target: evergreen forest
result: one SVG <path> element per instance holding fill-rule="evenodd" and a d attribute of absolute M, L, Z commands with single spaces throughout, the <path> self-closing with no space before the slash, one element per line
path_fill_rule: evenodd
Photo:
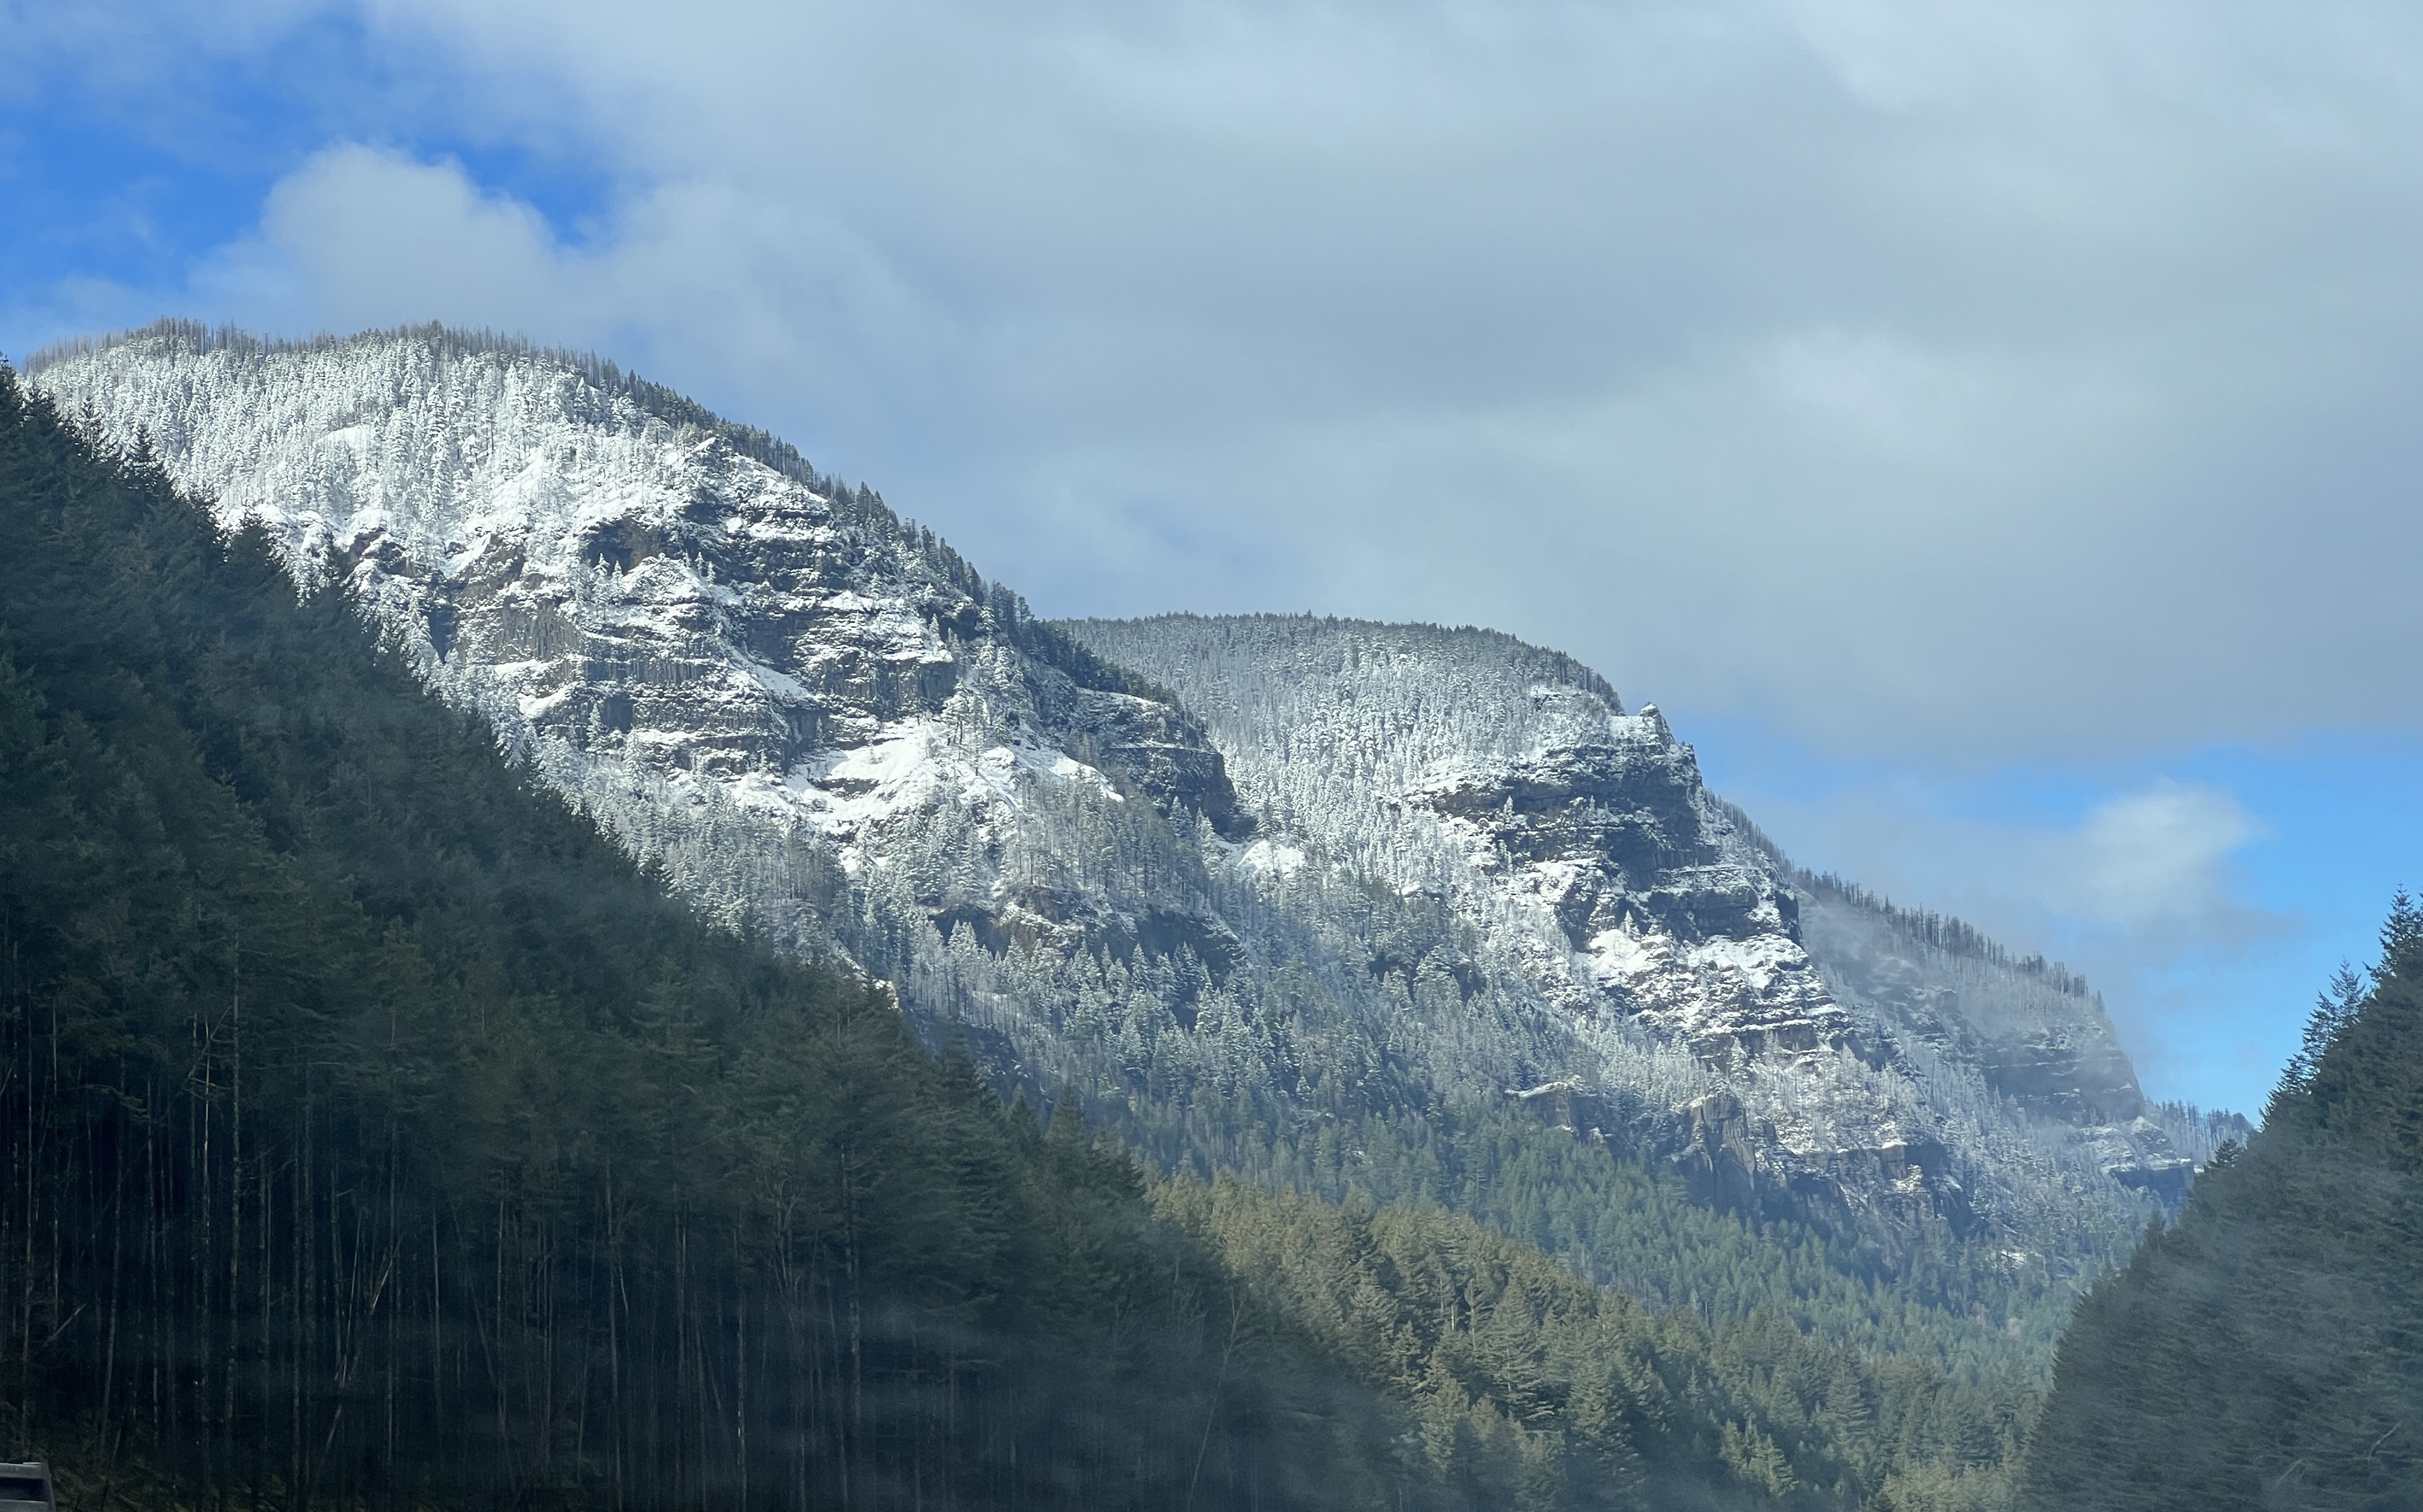
<path fill-rule="evenodd" d="M 500 749 L 489 728 L 431 697 L 350 601 L 338 573 L 303 597 L 258 530 L 223 535 L 137 446 L 113 453 L 0 368 L 0 1452 L 48 1457 L 75 1507 L 1196 1507 L 2005 1509 L 2023 1492 L 2038 1505 L 2411 1505 L 2412 1268 L 2422 928 L 2402 909 L 2374 987 L 2336 1001 L 2259 1138 L 2085 1305 L 2034 1440 L 2056 1280 L 1941 1235 L 1883 1256 L 1859 1237 L 1712 1211 L 1652 1164 L 1560 1132 L 1560 1109 L 1489 1106 L 1279 1138 L 1245 1116 L 1219 1134 L 1220 1170 L 1155 1155 L 1153 1122 L 1053 1089 L 1001 1099 L 953 1031 L 924 1043 L 884 985 L 782 953 L 741 925 L 706 918 Z M 2095 1502 L 2076 1478 L 2111 1464 L 2118 1487 L 2184 1442 L 2212 1445 L 2211 1500 Z M 2233 1379 L 2258 1380 L 2291 1410 L 2226 1398 Z M 2319 1269 L 2296 1245 L 2320 1225 L 2340 1249 Z"/>
<path fill-rule="evenodd" d="M 2423 1506 L 2423 911 L 2400 895 L 2383 931 L 2382 960 L 2366 979 L 2345 972 L 2315 1010 L 2304 1043 L 2270 1103 L 2260 1133 L 2209 1165 L 2177 1226 L 2151 1231 L 2128 1267 L 2093 1290 L 2059 1347 L 2054 1388 L 2027 1455 L 2024 1504 L 2047 1512 L 2382 1512 Z"/>

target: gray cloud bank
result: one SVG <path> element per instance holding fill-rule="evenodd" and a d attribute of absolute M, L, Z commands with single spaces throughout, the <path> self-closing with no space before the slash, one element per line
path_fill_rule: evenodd
<path fill-rule="evenodd" d="M 824 464 L 867 478 L 1054 612 L 1296 607 L 1494 624 L 1584 655 L 1634 694 L 1770 720 L 1821 749 L 2001 760 L 2269 735 L 2317 724 L 2412 725 L 2423 708 L 2405 661 L 2423 613 L 2406 582 L 2423 517 L 2415 507 L 2423 19 L 2397 7 L 2090 4 L 1163 5 L 652 6 L 372 4 L 352 13 L 380 62 L 355 118 L 324 83 L 339 138 L 506 144 L 610 181 L 595 221 L 562 227 L 411 149 L 338 144 L 298 167 L 189 292 L 214 312 L 292 328 L 441 317 L 605 345 L 797 439 Z M 310 9 L 280 4 L 214 35 L 267 38 Z"/>

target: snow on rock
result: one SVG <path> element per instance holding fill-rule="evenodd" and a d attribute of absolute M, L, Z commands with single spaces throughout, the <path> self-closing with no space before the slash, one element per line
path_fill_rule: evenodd
<path fill-rule="evenodd" d="M 1237 856 L 1237 865 L 1251 872 L 1284 879 L 1292 875 L 1306 864 L 1306 852 L 1299 847 L 1261 838 L 1243 849 Z"/>
<path fill-rule="evenodd" d="M 1171 617 L 1069 625 L 1091 648 L 1172 688 L 1207 724 L 1243 795 L 1275 820 L 1261 846 L 1309 845 L 1399 885 L 1451 898 L 1487 950 L 1576 1025 L 1579 1083 L 1666 1101 L 1714 1172 L 1726 1147 L 1772 1191 L 1832 1191 L 1832 1202 L 1968 1214 L 1982 1184 L 2020 1206 L 2089 1172 L 2145 1191 L 2163 1186 L 2175 1157 L 2162 1129 L 2136 1119 L 2146 1104 L 2099 1006 L 2040 973 L 1926 946 L 1877 908 L 1811 884 L 1702 786 L 1694 755 L 1654 704 L 1628 716 L 1606 680 L 1579 663 L 1494 632 L 1303 617 Z M 1701 1070 L 1697 1078 L 1671 1074 L 1676 1054 Z"/>
<path fill-rule="evenodd" d="M 429 328 L 282 346 L 166 325 L 35 364 L 33 381 L 121 448 L 143 438 L 174 479 L 208 498 L 226 527 L 257 520 L 306 583 L 340 574 L 440 692 L 481 711 L 643 851 L 698 851 L 698 867 L 733 867 L 701 827 L 736 814 L 767 836 L 821 836 L 854 876 L 928 826 L 939 805 L 998 852 L 1033 785 L 1080 786 L 1116 804 L 1136 790 L 1175 819 L 1201 812 L 1235 824 L 1221 762 L 1179 711 L 1021 649 L 1022 607 L 869 494 L 818 477 L 789 451 L 599 364 Z"/>

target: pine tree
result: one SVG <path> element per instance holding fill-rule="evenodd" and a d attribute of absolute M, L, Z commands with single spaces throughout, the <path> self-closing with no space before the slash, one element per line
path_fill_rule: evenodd
<path fill-rule="evenodd" d="M 2263 1128 L 2241 1152 L 2225 1148 L 2206 1170 L 2178 1225 L 2149 1233 L 2127 1270 L 2098 1285 L 2062 1342 L 2054 1389 L 2027 1453 L 2028 1504 L 2060 1512 L 2162 1512 L 2215 1506 L 2364 1508 L 2423 1504 L 2423 1447 L 2404 1443 L 2405 1427 L 2423 1412 L 2423 921 L 2402 893 L 2394 903 L 2367 993 L 2344 971 L 2316 1013 L 2314 1063 L 2276 1092 Z"/>

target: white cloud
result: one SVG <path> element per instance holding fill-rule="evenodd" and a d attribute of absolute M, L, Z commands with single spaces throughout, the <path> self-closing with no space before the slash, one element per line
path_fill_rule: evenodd
<path fill-rule="evenodd" d="M 247 324 L 348 330 L 442 318 L 455 324 L 530 331 L 589 323 L 599 311 L 596 271 L 566 257 L 543 217 L 522 203 L 483 191 L 453 163 L 426 164 L 392 151 L 348 144 L 323 151 L 278 183 L 267 199 L 257 234 L 226 248 L 196 274 L 196 285 L 211 302 Z"/>
<path fill-rule="evenodd" d="M 2226 868 L 2233 851 L 2257 836 L 2256 822 L 2231 794 L 2209 788 L 2163 782 L 2147 790 L 2114 798 L 2098 806 L 2074 835 L 2064 836 L 2049 899 L 2062 913 L 2090 922 L 2140 930 L 2161 923 L 2186 922 L 2191 926 L 2238 918 L 2241 911 L 2233 899 Z"/>

